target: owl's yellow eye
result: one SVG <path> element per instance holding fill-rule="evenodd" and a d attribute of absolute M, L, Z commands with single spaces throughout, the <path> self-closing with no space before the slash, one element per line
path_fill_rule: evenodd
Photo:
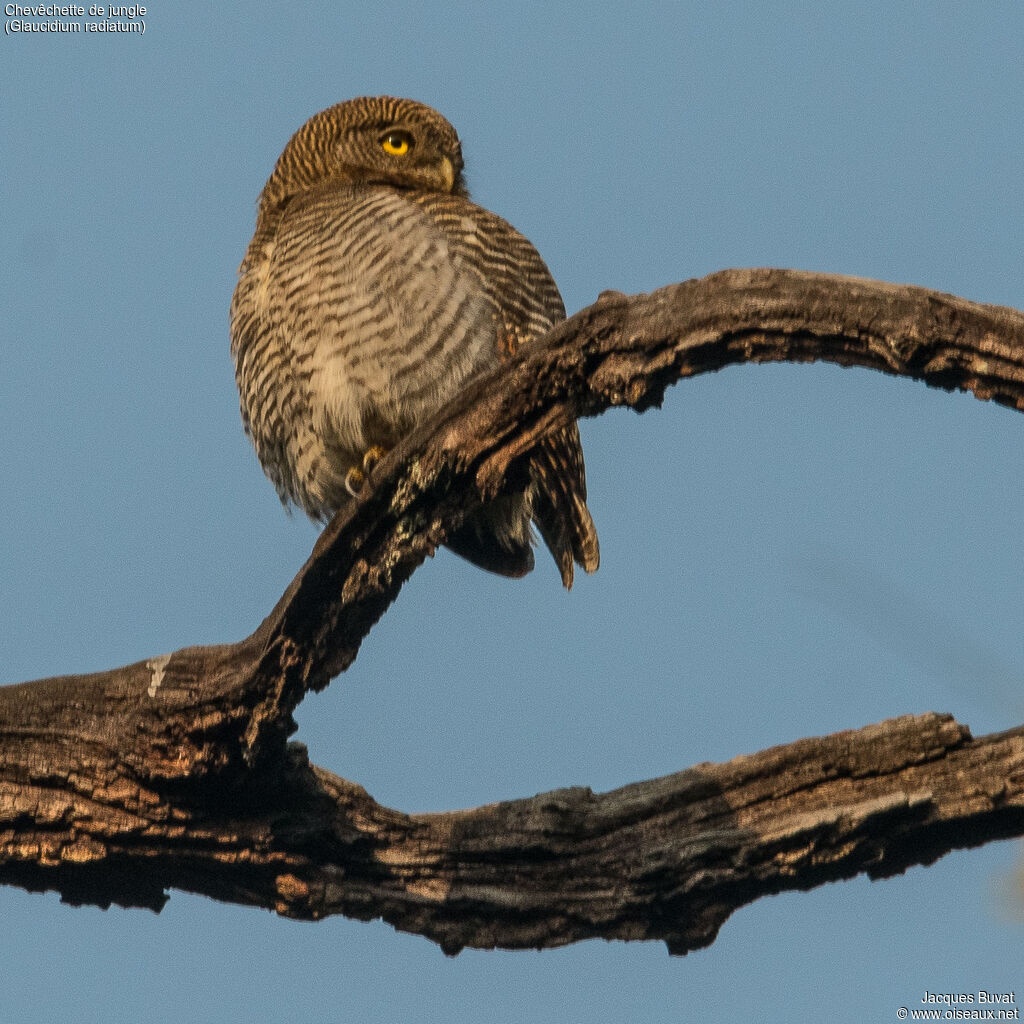
<path fill-rule="evenodd" d="M 403 156 L 408 153 L 412 145 L 412 137 L 407 132 L 396 130 L 392 130 L 387 133 L 381 138 L 380 143 L 385 152 L 394 156 Z"/>

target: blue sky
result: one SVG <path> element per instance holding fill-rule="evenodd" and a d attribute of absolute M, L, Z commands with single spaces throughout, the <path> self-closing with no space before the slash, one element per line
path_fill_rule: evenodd
<path fill-rule="evenodd" d="M 240 639 L 268 612 L 315 542 L 315 527 L 282 511 L 241 430 L 228 347 L 227 310 L 260 190 L 288 136 L 312 113 L 349 96 L 386 92 L 432 103 L 459 128 L 474 198 L 513 221 L 545 255 L 572 312 L 608 288 L 639 292 L 730 266 L 788 266 L 912 283 L 1020 308 L 1024 213 L 1021 198 L 1024 7 L 1013 3 L 569 5 L 153 3 L 140 36 L 6 35 L 0 46 L 3 337 L 0 341 L 0 465 L 5 511 L 0 553 L 0 682 L 108 668 L 192 644 Z M 582 424 L 593 512 L 602 536 L 602 570 L 566 595 L 546 558 L 526 581 L 501 581 L 443 552 L 417 572 L 344 675 L 299 708 L 299 734 L 315 760 L 405 811 L 451 809 L 576 784 L 600 790 L 795 739 L 925 710 L 951 711 L 979 735 L 1024 721 L 1021 540 L 1024 419 L 1009 410 L 856 369 L 758 365 L 683 382 L 643 418 L 622 410 Z M 1021 979 L 1024 909 L 1012 890 L 1020 846 L 1005 842 L 958 854 L 884 883 L 855 882 L 763 900 L 733 915 L 712 948 L 673 960 L 661 945 L 590 942 L 548 953 L 471 952 L 449 960 L 426 940 L 343 918 L 305 925 L 175 892 L 163 913 L 67 908 L 48 895 L 0 889 L 0 1019 L 15 1021 L 321 1020 L 326 1021 L 884 1021 L 929 991 L 1013 990 Z"/>

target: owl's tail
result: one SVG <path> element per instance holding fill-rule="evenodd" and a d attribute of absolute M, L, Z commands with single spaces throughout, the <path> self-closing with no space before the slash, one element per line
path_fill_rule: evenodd
<path fill-rule="evenodd" d="M 530 535 L 531 516 L 556 563 L 565 588 L 572 589 L 575 563 L 591 574 L 599 567 L 599 546 L 596 528 L 586 504 L 585 470 L 576 424 L 541 442 L 529 457 L 530 485 L 528 495 L 522 493 L 503 496 L 485 505 L 467 518 L 461 527 L 448 536 L 445 543 L 449 548 L 479 567 L 507 577 L 522 577 L 535 567 Z"/>
<path fill-rule="evenodd" d="M 597 530 L 586 504 L 586 487 L 584 463 L 577 425 L 573 425 L 561 432 L 542 441 L 531 456 L 530 468 L 534 486 L 532 516 L 559 569 L 564 587 L 571 589 L 574 576 L 574 562 L 590 574 L 598 570 L 600 558 Z"/>

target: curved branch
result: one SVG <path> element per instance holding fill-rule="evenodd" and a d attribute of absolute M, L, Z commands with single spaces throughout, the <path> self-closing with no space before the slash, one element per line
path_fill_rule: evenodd
<path fill-rule="evenodd" d="M 0 688 L 0 882 L 59 889 L 67 899 L 160 906 L 170 885 L 308 917 L 335 912 L 386 918 L 457 949 L 463 945 L 553 945 L 590 935 L 664 938 L 678 951 L 710 941 L 729 910 L 765 892 L 930 860 L 951 848 L 1021 832 L 1019 734 L 972 741 L 956 723 L 888 726 L 882 745 L 869 730 L 848 778 L 835 766 L 850 737 L 817 741 L 809 762 L 785 760 L 800 744 L 741 761 L 773 765 L 756 769 L 760 798 L 743 797 L 754 783 L 731 762 L 595 798 L 584 790 L 450 815 L 411 818 L 379 807 L 358 787 L 309 766 L 298 747 L 286 745 L 298 701 L 352 663 L 361 642 L 415 569 L 480 500 L 494 493 L 540 436 L 574 418 L 624 404 L 640 411 L 659 404 L 670 382 L 740 362 L 827 360 L 912 377 L 1024 409 L 1024 314 L 911 287 L 781 270 L 733 270 L 634 297 L 609 292 L 467 392 L 393 451 L 375 470 L 371 487 L 336 515 L 274 610 L 251 636 L 236 644 L 187 649 L 108 672 Z M 812 763 L 829 784 L 846 777 L 848 789 L 801 783 Z M 595 836 L 630 836 L 619 861 Z M 670 806 L 683 816 L 662 835 L 654 826 Z M 926 778 L 912 775 L 924 764 L 959 766 Z M 939 777 L 952 795 L 935 803 Z M 796 817 L 784 828 L 778 816 L 788 807 Z M 981 758 L 972 777 L 962 758 Z M 838 839 L 831 860 L 823 836 Z"/>

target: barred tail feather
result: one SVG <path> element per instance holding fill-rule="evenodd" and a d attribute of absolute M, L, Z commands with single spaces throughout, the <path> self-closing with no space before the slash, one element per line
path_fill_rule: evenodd
<path fill-rule="evenodd" d="M 555 561 L 566 589 L 571 589 L 574 576 L 574 562 L 590 574 L 599 567 L 599 544 L 596 528 L 586 504 L 585 472 L 577 427 L 573 426 L 541 443 L 531 458 L 530 468 L 534 483 L 533 518 L 544 541 Z"/>

